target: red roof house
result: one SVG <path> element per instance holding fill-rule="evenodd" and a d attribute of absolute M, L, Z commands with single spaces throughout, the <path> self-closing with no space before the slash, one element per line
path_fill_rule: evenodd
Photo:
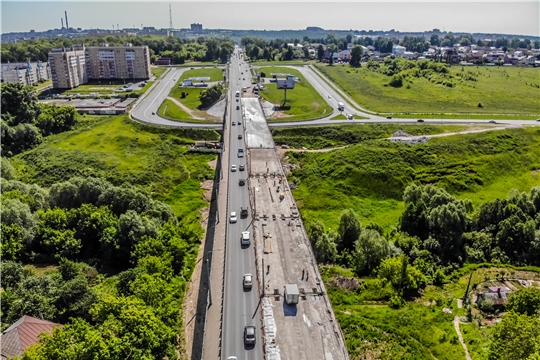
<path fill-rule="evenodd" d="M 43 320 L 28 316 L 23 316 L 0 335 L 1 360 L 12 358 L 16 356 L 21 356 L 28 347 L 38 342 L 40 333 L 47 333 L 52 334 L 53 328 L 61 325 L 49 321 Z"/>

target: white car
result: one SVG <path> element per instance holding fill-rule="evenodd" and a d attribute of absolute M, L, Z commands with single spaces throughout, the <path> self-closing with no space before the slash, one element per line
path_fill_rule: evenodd
<path fill-rule="evenodd" d="M 236 212 L 231 212 L 230 217 L 230 223 L 236 223 L 237 221 L 237 216 Z"/>
<path fill-rule="evenodd" d="M 231 172 L 235 172 L 237 169 L 236 165 L 231 165 Z"/>
<path fill-rule="evenodd" d="M 252 275 L 250 274 L 245 274 L 243 277 L 243 287 L 246 289 L 251 289 L 252 287 Z"/>
<path fill-rule="evenodd" d="M 241 245 L 250 245 L 250 232 L 248 231 L 243 231 L 241 234 Z"/>

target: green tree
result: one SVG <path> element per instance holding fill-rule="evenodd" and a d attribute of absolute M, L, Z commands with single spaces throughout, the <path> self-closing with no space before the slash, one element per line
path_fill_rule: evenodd
<path fill-rule="evenodd" d="M 399 294 L 405 294 L 415 292 L 420 288 L 425 286 L 427 280 L 424 274 L 414 267 L 408 264 L 408 258 L 402 254 L 401 256 L 388 258 L 382 261 L 375 271 L 379 279 L 386 279 Z"/>
<path fill-rule="evenodd" d="M 507 310 L 526 315 L 531 316 L 539 315 L 540 309 L 540 289 L 532 287 L 527 287 L 519 290 L 510 294 L 506 308 Z"/>
<path fill-rule="evenodd" d="M 0 226 L 1 232 L 0 253 L 0 257 L 4 260 L 18 260 L 24 248 L 23 241 L 23 232 L 21 228 L 18 224 L 8 224 L 2 223 Z"/>
<path fill-rule="evenodd" d="M 356 274 L 360 276 L 364 275 L 368 275 L 386 258 L 392 255 L 390 243 L 375 230 L 369 229 L 362 231 L 358 239 L 355 243 L 355 250 L 353 255 Z"/>
<path fill-rule="evenodd" d="M 35 91 L 31 86 L 27 86 L 20 83 L 3 83 L 1 89 L 1 98 L 2 120 L 5 120 L 8 126 L 15 126 L 21 124 L 32 124 L 40 113 L 41 109 L 37 102 L 37 97 Z M 12 115 L 9 117 L 5 115 Z"/>
<path fill-rule="evenodd" d="M 322 44 L 321 43 L 318 47 L 317 54 L 317 58 L 318 56 L 319 61 L 323 61 L 322 60 L 324 56 L 324 49 Z"/>
<path fill-rule="evenodd" d="M 322 235 L 316 242 L 314 247 L 314 251 L 318 262 L 322 263 L 333 264 L 337 256 L 337 248 L 335 240 L 336 240 L 335 232 L 330 232 Z"/>
<path fill-rule="evenodd" d="M 355 67 L 359 67 L 360 65 L 363 51 L 361 46 L 360 45 L 356 45 L 354 46 L 353 46 L 350 52 L 351 52 L 350 66 Z"/>
<path fill-rule="evenodd" d="M 41 112 L 35 122 L 36 126 L 40 129 L 43 136 L 47 136 L 51 134 L 55 134 L 72 129 L 76 123 L 78 115 L 76 109 L 70 106 L 60 106 L 45 104 L 41 104 Z"/>
<path fill-rule="evenodd" d="M 199 99 L 201 102 L 201 106 L 204 108 L 210 107 L 212 105 L 220 99 L 222 95 L 223 89 L 221 85 L 217 84 L 207 89 L 202 91 L 199 97 Z"/>
<path fill-rule="evenodd" d="M 360 235 L 362 230 L 360 221 L 358 216 L 352 209 L 347 209 L 342 212 L 340 219 L 340 223 L 338 231 L 340 238 L 338 245 L 338 250 L 347 250 L 351 251 L 354 249 L 356 240 L 358 239 Z"/>
<path fill-rule="evenodd" d="M 537 344 L 540 343 L 540 318 L 510 312 L 502 318 L 502 321 L 497 324 L 492 331 L 492 340 L 489 347 L 488 358 L 490 360 L 506 359 L 509 360 L 517 360 L 528 359 L 529 356 L 538 356 L 538 354 L 534 354 L 538 349 Z"/>

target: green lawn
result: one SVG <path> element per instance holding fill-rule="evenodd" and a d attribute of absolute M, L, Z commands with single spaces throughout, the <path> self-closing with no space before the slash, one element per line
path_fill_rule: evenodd
<path fill-rule="evenodd" d="M 151 67 L 151 71 L 154 76 L 155 76 L 156 80 L 160 78 L 167 69 L 168 68 L 153 66 L 155 67 Z"/>
<path fill-rule="evenodd" d="M 331 120 L 347 120 L 347 117 L 343 114 L 339 114 L 335 116 L 330 119 Z"/>
<path fill-rule="evenodd" d="M 281 118 L 282 121 L 305 120 L 317 118 L 331 114 L 333 110 L 332 108 L 297 70 L 283 67 L 262 67 L 261 70 L 269 77 L 271 73 L 288 73 L 299 78 L 300 82 L 295 84 L 295 88 L 287 91 L 287 101 L 284 108 L 284 113 L 292 116 Z M 276 83 L 265 84 L 264 88 L 261 92 L 261 96 L 268 101 L 274 104 L 283 105 L 284 91 L 277 89 Z"/>
<path fill-rule="evenodd" d="M 511 189 L 516 188 L 520 191 L 527 191 L 540 184 L 540 128 L 522 128 L 430 139 L 426 144 L 409 145 L 380 140 L 360 140 L 358 144 L 346 148 L 324 153 L 289 153 L 292 162 L 300 165 L 302 169 L 294 170 L 288 179 L 300 186 L 293 193 L 305 219 L 319 219 L 328 228 L 336 229 L 341 211 L 351 207 L 359 214 L 363 223 L 376 222 L 389 231 L 396 224 L 403 210 L 402 194 L 406 186 L 412 183 L 423 184 L 436 184 L 459 198 L 470 198 L 475 207 L 488 200 L 505 197 Z M 314 142 L 319 146 L 338 145 L 344 141 L 328 132 L 306 136 L 298 128 L 296 135 L 283 133 L 275 137 L 277 143 L 286 143 L 295 147 Z M 345 132 L 345 137 L 355 135 Z M 411 132 L 412 126 L 404 130 Z"/>
<path fill-rule="evenodd" d="M 198 217 L 198 210 L 205 205 L 199 185 L 201 181 L 213 178 L 214 171 L 206 164 L 215 158 L 215 154 L 195 154 L 187 152 L 189 144 L 196 140 L 219 140 L 219 134 L 211 130 L 155 128 L 130 121 L 127 115 L 109 117 L 83 117 L 84 123 L 75 130 L 50 137 L 36 148 L 14 157 L 13 162 L 22 181 L 47 186 L 74 176 L 96 176 L 105 178 L 117 185 L 127 182 L 144 187 L 150 191 L 154 197 L 170 204 L 177 215 L 191 221 Z"/>
<path fill-rule="evenodd" d="M 185 71 L 180 78 L 180 83 L 187 79 L 191 77 L 210 77 L 210 81 L 209 79 L 208 82 L 223 81 L 223 77 L 224 71 L 220 68 L 199 68 L 191 70 Z"/>
<path fill-rule="evenodd" d="M 365 66 L 359 69 L 353 69 L 347 66 L 331 66 L 319 64 L 316 66 L 360 105 L 371 111 L 390 113 L 455 113 L 498 114 L 515 114 L 536 115 L 540 114 L 540 89 L 536 86 L 540 85 L 540 68 L 494 67 L 468 67 L 454 66 L 450 68 L 450 79 L 455 83 L 454 87 L 439 85 L 423 77 L 414 78 L 406 78 L 402 87 L 396 88 L 387 85 L 392 77 L 372 71 Z M 459 76 L 463 72 L 471 75 L 477 81 L 465 80 Z M 483 107 L 477 107 L 480 102 Z"/>
<path fill-rule="evenodd" d="M 172 101 L 168 99 L 165 99 L 158 111 L 158 115 L 159 114 L 165 117 L 173 119 L 184 120 L 191 119 L 191 117 L 176 104 Z"/>
<path fill-rule="evenodd" d="M 38 91 L 39 91 L 45 87 L 52 85 L 52 79 L 48 79 L 42 83 L 39 83 L 36 87 L 35 85 L 35 90 Z"/>

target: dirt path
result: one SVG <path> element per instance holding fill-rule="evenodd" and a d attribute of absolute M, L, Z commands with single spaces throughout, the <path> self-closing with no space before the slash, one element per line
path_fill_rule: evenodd
<path fill-rule="evenodd" d="M 171 97 L 167 97 L 168 100 L 170 100 L 180 107 L 181 109 L 190 115 L 193 119 L 202 120 L 206 120 L 206 118 L 195 115 L 195 113 L 189 108 L 176 99 Z"/>
<path fill-rule="evenodd" d="M 516 127 L 515 125 L 511 125 L 509 126 L 497 127 L 487 128 L 475 129 L 467 130 L 459 132 L 451 132 L 438 134 L 428 135 L 423 135 L 404 137 L 390 137 L 387 139 L 409 139 L 428 138 L 441 137 L 457 135 L 466 134 L 486 132 L 487 131 L 504 130 L 504 129 Z"/>
<path fill-rule="evenodd" d="M 456 330 L 459 340 L 465 352 L 466 360 L 472 360 L 472 359 L 468 351 L 468 349 L 465 343 L 461 332 L 459 326 L 460 321 L 459 316 L 455 316 L 453 321 L 455 330 Z"/>

